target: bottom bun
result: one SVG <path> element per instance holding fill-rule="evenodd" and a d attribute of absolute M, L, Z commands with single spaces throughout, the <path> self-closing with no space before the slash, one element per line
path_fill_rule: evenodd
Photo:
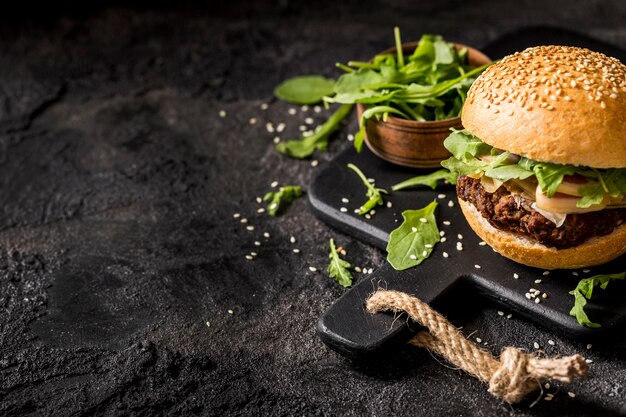
<path fill-rule="evenodd" d="M 490 224 L 472 204 L 459 199 L 460 206 L 469 224 L 479 237 L 503 256 L 521 264 L 544 269 L 575 269 L 603 264 L 618 257 L 626 252 L 626 224 L 621 225 L 608 235 L 599 237 L 595 237 L 576 247 L 564 249 L 549 248 L 527 237 L 506 231 L 499 230 Z"/>

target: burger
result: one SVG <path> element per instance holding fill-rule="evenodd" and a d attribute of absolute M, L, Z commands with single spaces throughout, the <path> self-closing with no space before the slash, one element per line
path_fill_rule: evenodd
<path fill-rule="evenodd" d="M 462 113 L 463 131 L 453 131 L 444 144 L 453 156 L 441 164 L 457 175 L 456 189 L 461 208 L 471 227 L 484 241 L 502 255 L 522 264 L 545 269 L 567 268 L 572 269 L 606 263 L 626 253 L 626 66 L 616 59 L 584 48 L 560 46 L 538 46 L 507 56 L 484 72 L 470 87 Z"/>

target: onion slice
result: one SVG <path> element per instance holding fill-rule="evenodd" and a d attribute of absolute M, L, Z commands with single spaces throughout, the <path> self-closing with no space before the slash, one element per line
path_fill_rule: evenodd
<path fill-rule="evenodd" d="M 572 213 L 583 213 L 597 211 L 604 209 L 606 205 L 604 202 L 600 204 L 596 204 L 586 208 L 580 208 L 576 205 L 580 198 L 559 193 L 556 193 L 552 198 L 548 198 L 546 194 L 542 192 L 540 186 L 537 185 L 535 196 L 536 205 L 539 209 L 555 213 L 561 213 L 565 214 Z"/>
<path fill-rule="evenodd" d="M 531 208 L 539 213 L 547 219 L 554 223 L 558 229 L 560 227 L 564 224 L 568 213 L 557 213 L 541 209 L 537 205 L 537 203 L 532 203 Z"/>

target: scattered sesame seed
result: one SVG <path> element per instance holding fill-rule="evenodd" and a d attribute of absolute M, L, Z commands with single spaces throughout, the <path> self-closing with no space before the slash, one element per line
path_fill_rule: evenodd
<path fill-rule="evenodd" d="M 448 203 L 448 207 L 453 207 L 454 205 L 454 201 L 450 200 Z"/>
<path fill-rule="evenodd" d="M 507 319 L 511 319 L 512 318 L 512 314 L 508 314 L 506 317 Z"/>
<path fill-rule="evenodd" d="M 300 249 L 296 248 L 295 247 L 292 251 L 297 254 L 300 253 Z"/>
<path fill-rule="evenodd" d="M 516 273 L 514 273 L 513 276 L 514 279 L 519 279 L 519 275 Z"/>
<path fill-rule="evenodd" d="M 371 178 L 367 178 L 367 181 L 372 184 L 375 183 L 375 179 Z"/>
<path fill-rule="evenodd" d="M 449 221 L 443 221 L 442 223 L 447 226 L 448 226 L 452 223 Z"/>
<path fill-rule="evenodd" d="M 261 197 L 256 197 L 255 201 L 259 204 L 261 204 L 263 201 Z"/>
<path fill-rule="evenodd" d="M 359 214 L 360 210 L 359 209 L 355 209 L 354 212 L 354 213 Z"/>
<path fill-rule="evenodd" d="M 439 233 L 441 237 L 445 236 L 445 231 L 441 230 L 443 231 L 439 231 Z"/>
<path fill-rule="evenodd" d="M 340 211 L 346 213 L 344 212 L 348 212 L 348 209 L 346 207 L 342 207 L 341 206 Z"/>
<path fill-rule="evenodd" d="M 369 213 L 369 214 L 373 216 L 374 215 L 376 214 L 376 210 L 372 209 L 371 209 Z"/>
<path fill-rule="evenodd" d="M 586 349 L 590 350 L 591 348 L 592 350 L 592 344 L 587 344 L 586 347 Z"/>
<path fill-rule="evenodd" d="M 263 236 L 266 238 L 269 238 L 270 236 L 271 235 L 267 232 L 264 232 Z"/>
<path fill-rule="evenodd" d="M 236 219 L 240 217 L 241 216 L 240 213 L 234 213 L 233 216 L 234 219 Z"/>
<path fill-rule="evenodd" d="M 551 385 L 549 383 L 545 383 L 544 386 L 545 389 L 550 389 Z M 548 394 L 551 395 L 553 394 Z"/>
<path fill-rule="evenodd" d="M 499 311 L 496 313 L 500 316 L 504 316 L 504 312 L 503 311 Z"/>
<path fill-rule="evenodd" d="M 304 132 L 308 130 L 307 126 L 303 125 L 300 125 L 298 129 L 300 130 L 298 131 Z"/>
<path fill-rule="evenodd" d="M 572 271 L 572 275 L 577 276 L 579 275 L 578 272 L 574 271 Z"/>
<path fill-rule="evenodd" d="M 482 339 L 478 337 L 476 338 L 476 342 L 481 343 L 482 341 Z"/>
<path fill-rule="evenodd" d="M 317 268 L 313 266 L 309 266 L 309 270 L 312 272 L 316 272 L 317 270 Z"/>
<path fill-rule="evenodd" d="M 590 271 L 590 269 L 585 269 L 584 268 L 583 273 L 589 273 Z"/>
<path fill-rule="evenodd" d="M 254 241 L 254 245 L 257 246 L 261 246 L 261 242 L 259 241 Z"/>
<path fill-rule="evenodd" d="M 248 220 L 247 218 L 241 218 L 240 221 L 240 223 L 245 224 L 249 221 Z"/>
<path fill-rule="evenodd" d="M 438 198 L 441 199 L 442 199 L 446 198 L 446 195 L 444 194 L 438 194 Z"/>
<path fill-rule="evenodd" d="M 254 118 L 250 118 L 249 120 L 249 124 L 253 125 L 257 123 L 257 119 L 253 117 Z"/>
<path fill-rule="evenodd" d="M 349 141 L 353 141 L 354 139 L 354 135 L 352 134 L 348 134 L 347 136 L 347 140 Z"/>
<path fill-rule="evenodd" d="M 424 257 L 427 257 L 428 253 L 425 249 L 422 253 L 423 258 Z"/>
<path fill-rule="evenodd" d="M 449 256 L 449 254 L 448 253 L 444 251 L 443 254 L 443 256 L 444 258 L 448 258 Z"/>
<path fill-rule="evenodd" d="M 313 168 L 314 167 L 318 166 L 319 162 L 318 160 L 312 160 L 310 164 Z"/>
<path fill-rule="evenodd" d="M 276 203 L 274 203 L 270 205 L 269 208 L 269 209 L 273 209 L 272 210 L 278 207 L 278 204 Z"/>
<path fill-rule="evenodd" d="M 412 255 L 409 255 L 409 258 L 413 260 L 416 260 L 417 258 L 418 257 L 414 254 L 410 254 Z"/>
<path fill-rule="evenodd" d="M 543 293 L 542 296 L 543 299 L 547 299 L 548 298 L 548 294 L 547 293 Z"/>
<path fill-rule="evenodd" d="M 480 265 L 476 264 L 473 266 L 477 269 L 480 269 L 482 267 Z"/>
<path fill-rule="evenodd" d="M 540 346 L 536 341 L 535 343 L 534 341 L 533 346 L 535 349 L 539 349 L 540 347 Z"/>
<path fill-rule="evenodd" d="M 340 252 L 343 256 L 346 256 L 346 251 L 345 249 L 341 249 Z"/>
<path fill-rule="evenodd" d="M 540 298 L 535 298 L 535 301 L 533 301 L 537 304 L 538 304 L 542 301 L 541 300 Z"/>
<path fill-rule="evenodd" d="M 447 241 L 447 238 L 445 237 L 441 237 L 440 241 L 443 243 Z"/>
<path fill-rule="evenodd" d="M 544 271 L 542 275 L 545 276 L 549 275 L 550 273 L 550 271 Z"/>
<path fill-rule="evenodd" d="M 283 122 L 281 122 L 277 125 L 276 130 L 279 133 L 283 132 L 286 126 L 287 125 Z"/>
<path fill-rule="evenodd" d="M 593 360 L 589 359 L 585 359 L 585 362 L 589 364 L 593 363 Z"/>
<path fill-rule="evenodd" d="M 429 221 L 425 218 L 421 218 L 418 220 L 422 223 L 426 223 Z"/>
<path fill-rule="evenodd" d="M 210 321 L 207 321 L 206 323 L 207 327 L 211 328 L 210 327 Z"/>
<path fill-rule="evenodd" d="M 250 252 L 250 255 L 254 257 L 256 257 L 258 254 L 255 252 Z"/>
<path fill-rule="evenodd" d="M 545 396 L 543 399 L 546 401 L 550 401 L 554 398 L 551 396 Z"/>
<path fill-rule="evenodd" d="M 230 310 L 229 308 L 228 313 L 228 314 L 232 314 L 230 315 L 234 314 L 233 310 Z"/>
<path fill-rule="evenodd" d="M 218 114 L 220 115 L 218 116 L 222 118 L 226 117 L 226 111 L 224 110 L 220 110 Z"/>
<path fill-rule="evenodd" d="M 485 246 L 486 244 L 486 242 L 482 241 L 480 241 L 479 244 L 481 246 Z"/>
<path fill-rule="evenodd" d="M 390 201 L 388 201 L 386 205 L 389 209 L 390 208 L 392 207 L 392 202 Z"/>
<path fill-rule="evenodd" d="M 267 122 L 266 125 L 266 129 L 268 133 L 274 133 L 275 129 L 272 123 L 271 122 Z"/>
<path fill-rule="evenodd" d="M 321 111 L 321 107 L 319 105 L 315 105 L 317 106 L 313 106 L 315 107 L 313 108 L 315 113 L 320 113 Z"/>
<path fill-rule="evenodd" d="M 281 139 L 279 136 L 275 136 L 273 139 L 273 143 L 276 144 L 280 143 Z"/>
<path fill-rule="evenodd" d="M 414 234 L 415 233 L 419 230 L 415 227 L 412 227 L 411 230 Z"/>
<path fill-rule="evenodd" d="M 369 214 L 365 214 L 364 217 L 369 220 L 370 218 L 371 220 L 371 215 Z"/>
<path fill-rule="evenodd" d="M 368 270 L 368 274 L 372 274 L 373 272 L 373 268 L 369 268 Z"/>
<path fill-rule="evenodd" d="M 354 270 L 359 273 L 362 271 L 360 267 L 356 266 L 358 267 L 354 267 Z"/>
<path fill-rule="evenodd" d="M 556 345 L 554 344 L 556 343 L 552 340 L 548 340 L 548 344 L 552 346 Z"/>
<path fill-rule="evenodd" d="M 290 243 L 292 243 L 292 244 L 296 242 L 296 238 L 294 236 L 290 236 Z"/>
<path fill-rule="evenodd" d="M 249 255 L 245 255 L 245 259 L 250 260 L 254 259 L 253 258 L 253 256 Z"/>
<path fill-rule="evenodd" d="M 567 393 L 569 397 L 574 398 L 576 395 L 574 392 L 568 391 L 568 393 Z"/>
<path fill-rule="evenodd" d="M 344 198 L 341 199 L 341 202 L 346 204 L 349 203 L 349 199 L 344 197 Z"/>
<path fill-rule="evenodd" d="M 254 230 L 254 226 L 250 225 L 245 228 L 249 231 L 253 231 Z"/>
<path fill-rule="evenodd" d="M 274 181 L 270 184 L 271 188 L 274 188 L 278 186 L 278 182 L 276 181 Z"/>
<path fill-rule="evenodd" d="M 309 110 L 309 106 L 308 105 L 304 105 L 302 106 L 301 107 L 301 111 L 305 112 Z"/>
<path fill-rule="evenodd" d="M 314 119 L 310 117 L 306 117 L 308 118 L 305 118 L 305 123 L 309 125 L 312 125 L 314 123 Z"/>
<path fill-rule="evenodd" d="M 261 213 L 265 212 L 265 208 L 261 208 L 263 207 L 257 209 L 257 213 Z"/>
<path fill-rule="evenodd" d="M 288 114 L 293 115 L 295 115 L 297 111 L 295 110 L 297 109 L 291 108 L 289 109 L 288 110 Z"/>
<path fill-rule="evenodd" d="M 458 234 L 457 237 L 460 241 L 461 240 L 463 239 L 463 235 L 462 234 Z"/>
<path fill-rule="evenodd" d="M 267 110 L 269 106 L 267 103 L 263 103 L 260 105 L 260 109 L 263 110 Z"/>
<path fill-rule="evenodd" d="M 540 279 L 538 279 L 534 281 L 535 284 L 539 284 L 543 281 Z"/>

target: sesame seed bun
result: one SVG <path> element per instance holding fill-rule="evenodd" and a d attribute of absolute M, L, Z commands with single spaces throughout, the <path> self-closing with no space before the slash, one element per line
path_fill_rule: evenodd
<path fill-rule="evenodd" d="M 539 161 L 599 168 L 626 168 L 626 66 L 614 58 L 582 48 L 561 46 L 540 46 L 527 49 L 506 57 L 486 70 L 471 86 L 462 113 L 463 126 L 489 145 Z"/>
<path fill-rule="evenodd" d="M 471 203 L 459 199 L 459 204 L 469 224 L 479 237 L 505 257 L 522 264 L 543 269 L 577 269 L 606 263 L 626 253 L 626 224 L 621 225 L 608 235 L 600 237 L 595 237 L 580 245 L 572 248 L 562 249 L 549 248 L 527 237 L 510 232 L 500 230 L 492 226 Z"/>

